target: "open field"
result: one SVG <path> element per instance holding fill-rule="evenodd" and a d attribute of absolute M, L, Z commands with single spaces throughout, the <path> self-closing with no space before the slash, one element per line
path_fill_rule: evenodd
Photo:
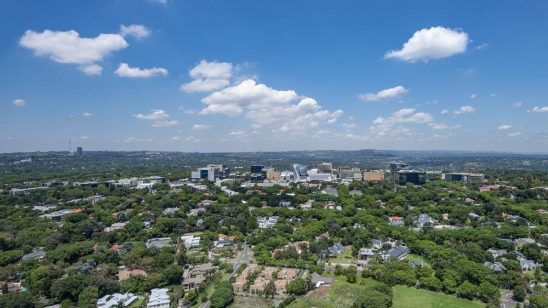
<path fill-rule="evenodd" d="M 447 295 L 430 291 L 402 286 L 395 286 L 393 289 L 393 308 L 408 308 L 412 307 L 431 308 L 465 308 L 469 307 L 473 308 L 486 307 L 482 303 L 475 301 L 471 301 L 464 299 L 458 298 L 455 296 Z"/>

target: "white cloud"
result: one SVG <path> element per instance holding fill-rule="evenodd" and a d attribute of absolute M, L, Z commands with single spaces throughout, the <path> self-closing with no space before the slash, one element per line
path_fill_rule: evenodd
<path fill-rule="evenodd" d="M 89 137 L 87 136 L 81 136 L 80 139 L 85 140 L 89 139 Z"/>
<path fill-rule="evenodd" d="M 425 61 L 449 57 L 461 53 L 465 52 L 469 41 L 468 34 L 457 29 L 453 29 L 441 27 L 434 27 L 427 29 L 422 29 L 414 33 L 412 37 L 404 44 L 402 50 L 393 50 L 389 51 L 385 54 L 385 58 L 396 58 L 413 63 L 420 60 Z"/>
<path fill-rule="evenodd" d="M 518 108 L 523 106 L 523 102 L 521 101 L 517 101 L 519 102 L 515 102 L 513 105 L 513 107 L 514 107 Z"/>
<path fill-rule="evenodd" d="M 449 112 L 449 110 L 448 109 L 444 109 L 439 113 L 444 114 L 448 114 Z"/>
<path fill-rule="evenodd" d="M 185 84 L 181 85 L 180 90 L 186 92 L 190 93 L 195 92 L 208 92 L 223 88 L 229 85 L 230 81 L 227 79 L 197 79 Z"/>
<path fill-rule="evenodd" d="M 168 69 L 155 67 L 147 69 L 143 69 L 136 67 L 131 67 L 126 63 L 121 63 L 115 72 L 119 77 L 138 78 L 147 78 L 157 76 L 168 76 Z"/>
<path fill-rule="evenodd" d="M 453 112 L 453 114 L 458 115 L 466 113 L 470 113 L 475 112 L 475 108 L 471 106 L 467 105 L 468 106 L 462 106 L 458 109 Z"/>
<path fill-rule="evenodd" d="M 120 35 L 124 37 L 127 36 L 132 36 L 138 39 L 142 39 L 148 37 L 151 33 L 150 29 L 149 29 L 143 25 L 133 24 L 128 26 L 122 25 L 120 27 Z"/>
<path fill-rule="evenodd" d="M 205 60 L 201 60 L 199 64 L 194 67 L 189 73 L 192 78 L 197 79 L 203 78 L 204 79 L 227 79 L 232 76 L 233 66 L 231 63 L 212 61 L 214 62 L 209 62 Z"/>
<path fill-rule="evenodd" d="M 540 107 L 538 106 L 534 106 L 532 110 L 534 112 L 548 112 L 548 106 L 544 106 Z"/>
<path fill-rule="evenodd" d="M 514 137 L 522 135 L 522 133 L 520 132 L 513 132 L 515 133 L 510 133 L 506 135 L 509 137 Z"/>
<path fill-rule="evenodd" d="M 362 100 L 372 102 L 385 99 L 394 98 L 398 97 L 407 92 L 409 90 L 402 86 L 398 86 L 391 88 L 382 90 L 376 93 L 372 93 L 360 94 L 358 97 Z"/>
<path fill-rule="evenodd" d="M 487 43 L 486 43 L 479 45 L 475 47 L 476 50 L 480 50 L 485 48 L 489 46 Z"/>
<path fill-rule="evenodd" d="M 139 113 L 132 116 L 136 118 L 147 121 L 151 121 L 152 123 L 152 127 L 166 127 L 179 125 L 179 122 L 176 120 L 169 120 L 170 116 L 164 110 L 158 109 L 156 110 L 152 110 L 152 112 L 148 114 Z"/>
<path fill-rule="evenodd" d="M 244 131 L 238 130 L 234 130 L 236 131 L 231 131 L 228 135 L 232 137 L 245 137 L 247 135 Z"/>
<path fill-rule="evenodd" d="M 499 126 L 496 128 L 499 130 L 506 130 L 511 128 L 513 126 L 504 124 Z"/>
<path fill-rule="evenodd" d="M 181 85 L 180 90 L 186 92 L 208 92 L 224 88 L 230 84 L 230 79 L 233 74 L 233 67 L 232 63 L 222 62 L 210 62 L 203 60 L 193 68 L 190 70 L 189 74 L 194 80 L 188 83 Z"/>
<path fill-rule="evenodd" d="M 205 124 L 194 124 L 192 128 L 194 130 L 202 130 L 206 129 L 211 128 L 211 125 Z"/>
<path fill-rule="evenodd" d="M 130 46 L 120 34 L 99 34 L 98 36 L 89 38 L 80 37 L 79 33 L 73 30 L 67 31 L 57 31 L 45 30 L 40 33 L 28 29 L 23 36 L 19 39 L 19 44 L 24 47 L 33 50 L 35 55 L 48 57 L 55 62 L 80 65 L 79 69 L 83 72 L 89 75 L 100 75 L 102 68 L 95 62 L 99 62 L 112 53 Z"/>
<path fill-rule="evenodd" d="M 84 117 L 89 117 L 93 116 L 93 114 L 89 112 L 83 112 L 82 115 Z"/>
<path fill-rule="evenodd" d="M 450 127 L 447 124 L 443 123 L 439 122 L 441 123 L 429 123 L 429 125 L 427 125 L 433 129 L 438 130 L 442 130 L 447 129 Z"/>
<path fill-rule="evenodd" d="M 389 117 L 378 117 L 371 123 L 374 124 L 370 127 L 370 131 L 377 136 L 381 136 L 403 134 L 407 133 L 411 130 L 402 126 L 403 124 L 410 123 L 429 123 L 433 121 L 433 117 L 428 113 L 420 112 L 416 112 L 416 109 L 405 108 L 399 110 L 395 112 Z"/>
<path fill-rule="evenodd" d="M 180 125 L 178 124 L 180 123 L 176 120 L 158 120 L 153 122 L 152 127 L 168 127 Z"/>
<path fill-rule="evenodd" d="M 103 68 L 100 65 L 96 64 L 88 64 L 90 65 L 86 65 L 80 66 L 78 68 L 79 70 L 87 75 L 93 76 L 97 76 L 102 74 L 102 72 Z"/>
<path fill-rule="evenodd" d="M 199 113 L 203 115 L 220 114 L 218 113 L 234 116 L 242 114 L 248 119 L 258 126 L 273 125 L 279 125 L 277 131 L 299 133 L 310 128 L 317 127 L 321 122 L 334 123 L 338 117 L 342 114 L 342 110 L 338 110 L 334 112 L 330 112 L 324 109 L 312 98 L 300 96 L 293 90 L 275 90 L 263 84 L 258 84 L 255 80 L 247 79 L 238 84 L 213 93 L 202 99 L 202 102 L 208 106 Z"/>
<path fill-rule="evenodd" d="M 471 93 L 470 98 L 473 99 L 477 98 L 477 94 L 472 94 Z"/>
<path fill-rule="evenodd" d="M 345 123 L 341 124 L 343 127 L 348 128 L 352 128 L 356 127 L 356 124 L 354 123 Z"/>
<path fill-rule="evenodd" d="M 172 136 L 174 137 L 169 138 L 174 141 L 178 141 L 181 140 L 180 137 L 176 136 Z"/>
<path fill-rule="evenodd" d="M 27 103 L 26 102 L 24 99 L 16 99 L 12 101 L 12 104 L 17 107 L 21 107 L 26 106 Z"/>
<path fill-rule="evenodd" d="M 150 2 L 157 3 L 165 5 L 167 5 L 168 1 L 169 0 L 147 0 Z"/>

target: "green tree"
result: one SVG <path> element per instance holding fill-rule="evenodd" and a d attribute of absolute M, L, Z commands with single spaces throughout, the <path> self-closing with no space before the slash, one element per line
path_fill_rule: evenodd
<path fill-rule="evenodd" d="M 214 308 L 222 308 L 226 307 L 231 304 L 234 300 L 234 292 L 231 284 L 223 281 L 218 285 L 215 290 L 211 296 L 211 306 Z"/>
<path fill-rule="evenodd" d="M 89 308 L 94 308 L 96 307 L 96 303 L 99 295 L 99 291 L 97 287 L 93 286 L 89 286 L 85 288 L 84 288 L 78 297 L 78 307 Z"/>
<path fill-rule="evenodd" d="M 465 298 L 469 299 L 473 299 L 477 294 L 477 286 L 473 285 L 473 284 L 467 281 L 464 281 L 458 288 L 458 295 Z"/>
<path fill-rule="evenodd" d="M 308 287 L 305 280 L 301 278 L 297 278 L 289 283 L 286 288 L 287 292 L 290 294 L 298 295 L 302 295 L 306 293 L 308 291 Z"/>
<path fill-rule="evenodd" d="M 526 292 L 524 288 L 520 285 L 516 285 L 513 289 L 513 296 L 515 300 L 519 302 L 523 302 L 526 296 Z"/>
<path fill-rule="evenodd" d="M 0 307 L 21 308 L 34 308 L 35 306 L 33 302 L 33 298 L 31 294 L 26 292 L 17 292 L 15 293 L 11 293 L 0 295 Z"/>

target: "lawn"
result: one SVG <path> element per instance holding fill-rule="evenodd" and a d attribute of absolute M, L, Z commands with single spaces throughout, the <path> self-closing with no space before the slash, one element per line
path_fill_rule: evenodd
<path fill-rule="evenodd" d="M 251 308 L 266 307 L 270 307 L 274 308 L 283 300 L 279 299 L 273 299 L 255 296 L 248 296 L 250 297 L 236 295 L 233 303 L 228 307 L 235 308 Z"/>
<path fill-rule="evenodd" d="M 404 259 L 408 261 L 415 260 L 423 263 L 425 267 L 430 267 L 430 264 L 422 257 L 414 254 L 410 254 Z"/>
<path fill-rule="evenodd" d="M 440 293 L 431 292 L 426 290 L 419 289 L 402 286 L 395 286 L 393 289 L 393 308 L 400 308 L 417 307 L 426 308 L 465 308 L 469 307 L 473 308 L 486 307 L 482 303 L 475 301 L 471 301 L 464 299 L 458 298 L 455 296 L 447 295 Z"/>
<path fill-rule="evenodd" d="M 320 308 L 343 307 L 351 306 L 353 302 L 357 299 L 364 289 L 364 285 L 368 285 L 377 283 L 376 281 L 369 279 L 359 278 L 357 282 L 353 284 L 346 282 L 344 277 L 339 276 L 339 277 L 334 278 L 334 282 L 332 286 L 314 290 L 303 297 L 299 297 L 296 301 L 292 303 L 289 307 L 316 307 Z"/>

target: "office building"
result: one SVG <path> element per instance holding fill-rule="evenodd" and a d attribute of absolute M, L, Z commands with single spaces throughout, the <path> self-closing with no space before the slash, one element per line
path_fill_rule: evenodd
<path fill-rule="evenodd" d="M 426 183 L 426 174 L 424 171 L 410 170 L 401 170 L 396 172 L 394 177 L 395 181 L 398 185 L 404 185 L 407 183 L 411 183 L 417 185 L 422 185 Z"/>
<path fill-rule="evenodd" d="M 293 180 L 296 182 L 306 181 L 308 176 L 307 167 L 303 165 L 297 164 L 293 164 Z"/>
<path fill-rule="evenodd" d="M 483 181 L 486 179 L 485 178 L 484 174 L 472 173 L 443 173 L 441 177 L 444 180 L 456 182 L 478 181 Z"/>
<path fill-rule="evenodd" d="M 392 162 L 394 163 L 390 163 L 390 176 L 394 177 L 397 171 L 399 171 L 407 168 L 408 166 L 408 164 L 402 163 Z"/>
<path fill-rule="evenodd" d="M 228 177 L 230 173 L 230 169 L 225 166 L 221 164 L 209 164 L 205 167 L 203 167 L 191 172 L 191 180 L 208 180 L 213 182 L 217 179 L 222 179 Z"/>
<path fill-rule="evenodd" d="M 251 165 L 250 168 L 250 172 L 251 174 L 262 173 L 263 169 L 266 166 L 262 165 Z"/>
<path fill-rule="evenodd" d="M 361 173 L 361 169 L 356 167 L 342 166 L 338 168 L 339 179 L 340 178 L 341 179 L 360 180 L 362 177 Z"/>
<path fill-rule="evenodd" d="M 385 179 L 385 173 L 383 170 L 380 170 L 376 171 L 364 171 L 363 174 L 363 181 L 384 181 Z"/>
<path fill-rule="evenodd" d="M 76 152 L 77 156 L 81 156 L 83 155 L 83 151 L 82 147 L 78 146 L 80 147 L 77 147 L 77 151 Z"/>

